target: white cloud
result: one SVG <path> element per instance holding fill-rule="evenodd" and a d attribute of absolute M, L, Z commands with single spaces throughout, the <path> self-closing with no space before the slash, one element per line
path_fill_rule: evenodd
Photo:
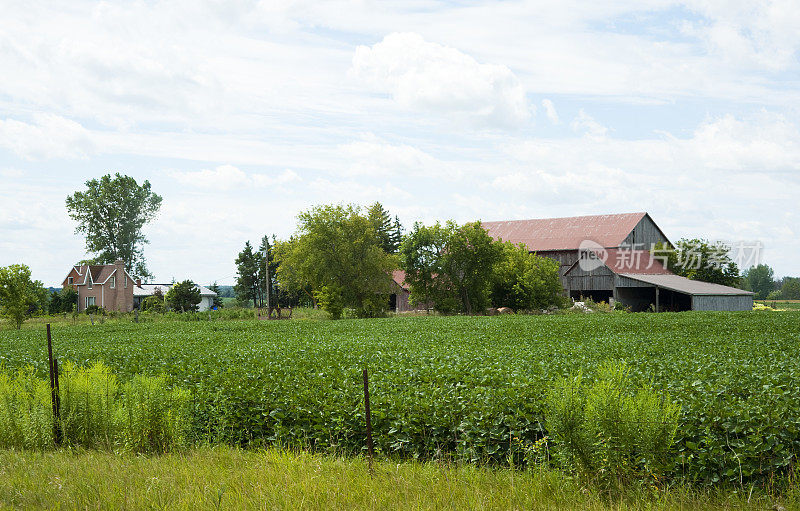
<path fill-rule="evenodd" d="M 354 75 L 381 90 L 391 93 L 396 101 L 406 107 L 448 114 L 494 125 L 515 126 L 523 123 L 530 118 L 530 107 L 525 97 L 525 92 L 519 80 L 509 68 L 503 65 L 479 63 L 472 57 L 452 48 L 428 41 L 418 34 L 410 33 L 393 33 L 371 47 L 359 46 L 354 54 L 352 71 Z"/>
<path fill-rule="evenodd" d="M 547 116 L 550 121 L 554 124 L 559 124 L 560 120 L 556 109 L 554 104 L 551 100 L 547 99 L 543 99 L 542 104 L 545 110 Z"/>
<path fill-rule="evenodd" d="M 574 131 L 582 133 L 591 138 L 596 138 L 600 139 L 605 137 L 608 133 L 609 129 L 595 120 L 594 118 L 581 109 L 578 115 L 571 124 Z"/>
<path fill-rule="evenodd" d="M 451 165 L 437 159 L 425 152 L 415 147 L 405 144 L 392 144 L 370 133 L 363 135 L 360 140 L 341 145 L 339 150 L 347 164 L 345 174 L 355 176 L 386 177 L 440 177 L 457 178 L 461 173 Z"/>
<path fill-rule="evenodd" d="M 696 129 L 688 149 L 695 152 L 702 164 L 703 168 L 758 171 L 787 171 L 800 172 L 800 132 L 797 126 L 781 115 L 763 112 L 752 119 L 746 120 L 738 119 L 729 114 L 717 119 L 706 122 Z"/>
<path fill-rule="evenodd" d="M 246 186 L 249 182 L 249 177 L 241 170 L 231 165 L 222 165 L 212 169 L 206 169 L 194 172 L 175 172 L 174 177 L 183 184 L 196 187 L 220 190 L 229 190 L 235 187 Z"/>
<path fill-rule="evenodd" d="M 184 185 L 207 189 L 227 191 L 238 189 L 247 189 L 253 187 L 259 187 L 278 186 L 301 180 L 300 176 L 291 169 L 286 169 L 277 175 L 258 173 L 248 174 L 233 165 L 222 165 L 212 169 L 204 169 L 199 171 L 179 172 L 173 172 L 172 176 Z"/>
<path fill-rule="evenodd" d="M 0 120 L 0 145 L 11 150 L 23 158 L 37 160 L 55 158 L 86 158 L 95 151 L 95 146 L 88 131 L 80 123 L 52 114 L 35 114 L 33 124 L 11 119 Z"/>
<path fill-rule="evenodd" d="M 703 22 L 688 22 L 683 25 L 684 32 L 697 37 L 706 42 L 711 55 L 723 58 L 727 64 L 778 71 L 797 66 L 798 49 L 800 51 L 800 11 L 795 0 L 764 0 L 757 2 L 733 2 L 722 0 L 700 0 L 686 3 L 687 8 L 699 13 L 706 18 Z"/>
<path fill-rule="evenodd" d="M 257 174 L 252 175 L 253 184 L 258 187 L 275 186 L 283 185 L 302 180 L 301 178 L 297 173 L 290 169 L 286 169 L 277 175 Z"/>

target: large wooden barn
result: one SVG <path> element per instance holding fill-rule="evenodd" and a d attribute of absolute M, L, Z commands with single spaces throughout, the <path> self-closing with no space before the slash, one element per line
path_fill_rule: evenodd
<path fill-rule="evenodd" d="M 524 244 L 530 252 L 559 261 L 561 281 L 566 293 L 572 298 L 589 297 L 597 301 L 620 302 L 634 311 L 653 309 L 657 311 L 708 310 L 723 310 L 728 311 L 753 310 L 753 293 L 734 288 L 692 280 L 676 275 L 666 269 L 659 258 L 651 255 L 652 246 L 661 243 L 671 246 L 671 242 L 646 212 L 636 213 L 509 221 L 486 222 L 482 224 L 493 238 Z"/>

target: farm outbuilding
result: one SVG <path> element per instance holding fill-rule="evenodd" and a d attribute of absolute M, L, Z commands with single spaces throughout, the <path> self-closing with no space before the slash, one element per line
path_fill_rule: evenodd
<path fill-rule="evenodd" d="M 400 313 L 404 312 L 423 311 L 430 307 L 423 304 L 412 305 L 410 301 L 410 287 L 405 281 L 405 272 L 401 270 L 395 270 L 392 274 L 392 290 L 389 299 L 389 310 Z"/>
<path fill-rule="evenodd" d="M 666 269 L 660 258 L 651 253 L 656 244 L 672 246 L 668 238 L 647 213 L 635 213 L 561 218 L 490 222 L 483 223 L 489 234 L 497 239 L 524 244 L 530 252 L 559 261 L 561 282 L 567 295 L 575 299 L 589 297 L 596 301 L 619 302 L 634 311 L 724 310 L 729 311 L 753 310 L 753 293 L 735 288 L 688 279 L 674 274 Z"/>

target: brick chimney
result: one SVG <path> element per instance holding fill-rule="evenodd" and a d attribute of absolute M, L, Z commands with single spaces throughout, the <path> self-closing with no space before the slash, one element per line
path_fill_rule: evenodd
<path fill-rule="evenodd" d="M 113 262 L 116 270 L 116 274 L 115 278 L 116 282 L 115 289 L 112 291 L 115 298 L 114 309 L 120 311 L 127 312 L 128 310 L 124 283 L 126 278 L 125 271 L 125 262 L 119 258 Z"/>

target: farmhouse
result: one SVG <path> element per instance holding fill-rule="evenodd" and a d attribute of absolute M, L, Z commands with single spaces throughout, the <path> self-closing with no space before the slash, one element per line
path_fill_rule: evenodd
<path fill-rule="evenodd" d="M 72 268 L 62 283 L 62 287 L 71 287 L 77 291 L 78 295 L 77 311 L 82 311 L 91 306 L 96 306 L 115 311 L 130 312 L 133 308 L 133 294 L 134 280 L 125 269 L 123 261 L 118 259 L 111 265 L 77 265 Z"/>
<path fill-rule="evenodd" d="M 133 289 L 133 307 L 139 309 L 142 301 L 149 296 L 153 296 L 159 290 L 162 295 L 166 295 L 171 288 L 173 284 L 144 284 L 137 282 Z M 198 305 L 198 311 L 204 311 L 212 308 L 214 299 L 218 294 L 204 286 L 196 285 L 200 292 L 201 301 Z"/>
<path fill-rule="evenodd" d="M 753 293 L 734 288 L 692 280 L 675 275 L 665 268 L 664 259 L 652 253 L 653 246 L 660 243 L 672 246 L 667 237 L 646 212 L 634 213 L 510 221 L 486 222 L 482 224 L 493 238 L 524 244 L 530 252 L 556 260 L 560 265 L 560 277 L 566 293 L 572 298 L 589 297 L 597 301 L 618 301 L 636 311 L 652 309 L 657 311 L 670 310 L 753 310 Z"/>

